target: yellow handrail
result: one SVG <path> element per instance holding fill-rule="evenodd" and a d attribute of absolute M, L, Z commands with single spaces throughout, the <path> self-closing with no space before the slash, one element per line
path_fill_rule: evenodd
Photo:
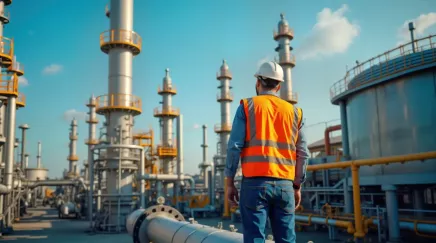
<path fill-rule="evenodd" d="M 396 163 L 400 163 L 416 161 L 421 161 L 436 158 L 436 152 L 424 152 L 426 153 L 421 153 L 405 155 L 385 157 L 369 159 L 354 160 L 350 161 L 327 163 L 323 164 L 311 165 L 307 166 L 307 171 L 314 171 L 326 169 L 331 169 L 346 168 L 351 167 L 352 174 L 353 190 L 354 209 L 355 221 L 355 227 L 356 231 L 353 235 L 358 238 L 363 238 L 365 234 L 364 226 L 362 218 L 360 195 L 359 172 L 359 166 L 367 166 L 387 164 Z"/>

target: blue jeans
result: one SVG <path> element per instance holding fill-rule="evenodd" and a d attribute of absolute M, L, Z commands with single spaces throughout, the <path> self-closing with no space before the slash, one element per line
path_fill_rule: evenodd
<path fill-rule="evenodd" d="M 265 242 L 265 229 L 268 216 L 269 216 L 275 242 L 280 243 L 284 242 L 289 243 L 296 243 L 295 222 L 295 202 L 293 184 L 292 180 L 287 180 L 263 177 L 257 177 L 255 178 L 243 178 L 241 186 L 240 197 L 240 209 L 243 227 L 244 243 L 250 243 Z"/>

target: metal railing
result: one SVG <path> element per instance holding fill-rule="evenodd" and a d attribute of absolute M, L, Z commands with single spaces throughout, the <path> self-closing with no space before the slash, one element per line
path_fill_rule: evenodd
<path fill-rule="evenodd" d="M 24 107 L 26 103 L 26 96 L 22 93 L 18 93 L 17 102 L 16 100 L 16 105 Z"/>
<path fill-rule="evenodd" d="M 15 61 L 16 62 L 13 62 L 11 66 L 8 69 L 11 71 L 17 72 L 24 73 L 24 65 L 19 62 Z"/>
<path fill-rule="evenodd" d="M 280 36 L 294 36 L 294 30 L 288 26 L 280 26 L 278 30 L 279 31 L 273 30 L 273 36 L 276 41 Z"/>
<path fill-rule="evenodd" d="M 0 12 L 0 16 L 1 16 L 7 19 L 10 19 L 10 12 L 5 10 L 1 11 Z"/>
<path fill-rule="evenodd" d="M 70 140 L 76 140 L 79 138 L 77 137 L 79 136 L 70 134 L 69 137 Z"/>
<path fill-rule="evenodd" d="M 128 44 L 137 48 L 140 50 L 142 47 L 142 38 L 136 32 L 128 30 L 120 29 L 112 29 L 101 33 L 100 38 L 100 46 L 103 46 L 109 44 Z"/>
<path fill-rule="evenodd" d="M 0 94 L 18 95 L 18 77 L 14 74 L 9 74 L 1 73 L 0 76 Z"/>
<path fill-rule="evenodd" d="M 224 100 L 228 100 L 232 101 L 234 98 L 234 97 L 233 93 L 229 91 L 227 92 L 224 93 L 226 94 L 222 94 L 220 90 L 217 94 L 217 100 L 219 101 Z"/>
<path fill-rule="evenodd" d="M 164 86 L 159 85 L 158 88 L 158 92 L 159 94 L 164 92 L 173 93 L 177 93 L 177 90 L 175 85 L 171 84 L 172 85 L 162 85 Z"/>
<path fill-rule="evenodd" d="M 332 98 L 346 91 L 369 83 L 375 80 L 380 79 L 399 72 L 415 67 L 427 64 L 436 61 L 436 35 L 430 35 L 430 36 L 415 40 L 415 49 L 413 51 L 412 42 L 402 45 L 377 56 L 370 59 L 362 63 L 347 71 L 345 77 L 332 85 L 330 89 L 330 97 Z M 409 55 L 414 53 L 414 55 Z"/>
<path fill-rule="evenodd" d="M 296 59 L 294 55 L 290 53 L 286 53 L 285 55 L 280 55 L 279 53 L 279 56 L 275 58 L 275 61 L 281 64 L 290 64 L 295 65 L 296 61 Z"/>
<path fill-rule="evenodd" d="M 166 115 L 169 116 L 177 116 L 181 113 L 180 112 L 179 108 L 167 107 L 169 108 L 156 107 L 154 110 L 154 116 Z"/>
<path fill-rule="evenodd" d="M 84 140 L 86 145 L 87 143 L 88 145 L 91 144 L 91 145 L 95 145 L 99 144 L 99 140 L 97 139 L 86 139 Z"/>
<path fill-rule="evenodd" d="M 160 156 L 177 156 L 177 148 L 173 146 L 167 146 L 159 145 L 157 148 L 157 155 Z"/>
<path fill-rule="evenodd" d="M 0 53 L 4 55 L 4 56 L 8 56 L 12 61 L 13 52 L 14 48 L 13 40 L 9 38 L 2 36 L 0 36 Z"/>
<path fill-rule="evenodd" d="M 230 132 L 232 128 L 232 125 L 230 124 L 217 124 L 214 126 L 214 130 L 216 133 L 223 132 Z"/>
<path fill-rule="evenodd" d="M 72 156 L 67 156 L 67 160 L 74 161 L 78 161 L 79 159 L 77 155 L 70 155 Z"/>
<path fill-rule="evenodd" d="M 112 94 L 110 95 L 102 95 L 97 97 L 96 100 L 96 108 L 97 112 L 103 109 L 126 109 L 133 110 L 138 112 L 142 112 L 142 102 L 140 98 L 136 96 L 128 94 Z"/>

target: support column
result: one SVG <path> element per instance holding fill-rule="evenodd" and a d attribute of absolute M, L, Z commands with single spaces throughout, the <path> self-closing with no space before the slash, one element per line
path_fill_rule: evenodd
<path fill-rule="evenodd" d="M 424 195 L 423 190 L 419 188 L 417 188 L 413 190 L 413 206 L 415 210 L 423 210 L 424 208 L 424 199 L 423 201 Z M 416 216 L 419 217 L 423 217 L 424 215 L 424 213 L 422 212 L 416 212 Z"/>
<path fill-rule="evenodd" d="M 398 204 L 396 192 L 396 186 L 392 185 L 383 185 L 381 190 L 385 191 L 386 199 L 386 205 L 388 220 L 387 218 L 388 224 L 388 229 L 389 241 L 387 242 L 400 242 L 400 229 L 399 225 Z"/>
<path fill-rule="evenodd" d="M 342 138 L 343 159 L 348 161 L 351 157 L 349 151 L 348 128 L 347 117 L 346 106 L 345 101 L 340 101 L 339 105 L 340 105 L 341 128 Z M 345 206 L 344 211 L 346 213 L 353 213 L 353 199 L 350 191 L 349 188 L 348 178 L 350 178 L 351 173 L 350 168 L 345 169 L 344 188 L 344 202 Z"/>

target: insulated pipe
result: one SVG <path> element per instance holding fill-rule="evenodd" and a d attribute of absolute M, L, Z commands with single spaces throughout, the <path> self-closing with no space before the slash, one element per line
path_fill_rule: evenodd
<path fill-rule="evenodd" d="M 329 136 L 331 132 L 336 131 L 341 129 L 341 125 L 334 125 L 336 126 L 331 126 L 326 128 L 325 131 L 324 135 L 325 145 L 325 151 L 326 155 L 331 155 L 330 142 L 330 136 Z"/>
<path fill-rule="evenodd" d="M 41 156 L 42 146 L 40 141 L 38 141 L 38 145 L 37 158 L 37 168 L 41 168 Z"/>
<path fill-rule="evenodd" d="M 40 186 L 74 186 L 80 183 L 76 180 L 47 180 L 45 181 L 38 181 L 30 185 L 29 186 L 30 189 L 33 189 Z"/>
<path fill-rule="evenodd" d="M 399 225 L 400 229 L 405 230 L 413 231 L 413 232 L 417 233 L 436 234 L 436 224 L 432 223 L 426 223 L 426 221 L 419 222 L 421 221 L 418 220 L 414 221 L 410 220 L 412 221 L 399 221 Z M 378 224 L 378 219 L 374 219 L 372 222 L 373 226 Z"/>
<path fill-rule="evenodd" d="M 145 231 L 140 233 L 144 233 L 150 242 L 157 243 L 213 243 L 221 242 L 232 243 L 244 243 L 243 234 L 219 229 L 200 224 L 194 224 L 186 221 L 182 222 L 163 216 L 157 216 L 146 223 Z M 265 242 L 271 243 L 275 241 L 267 240 Z"/>
<path fill-rule="evenodd" d="M 175 209 L 171 207 L 162 205 L 165 202 L 161 201 L 159 205 L 145 209 L 139 209 L 135 211 L 128 216 L 126 225 L 128 233 L 133 237 L 134 242 L 141 243 L 146 243 L 150 242 L 157 243 L 209 243 L 224 242 L 243 243 L 243 234 L 223 230 L 212 227 L 191 222 L 186 222 L 181 214 Z M 267 240 L 264 242 L 272 243 L 273 241 Z"/>

